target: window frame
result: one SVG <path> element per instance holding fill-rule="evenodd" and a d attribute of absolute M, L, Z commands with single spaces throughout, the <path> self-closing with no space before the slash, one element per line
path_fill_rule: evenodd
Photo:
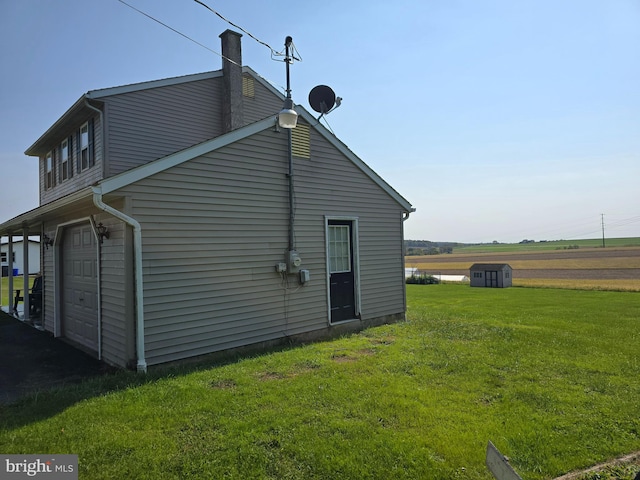
<path fill-rule="evenodd" d="M 69 171 L 70 161 L 70 142 L 68 137 L 61 142 L 60 147 L 60 177 L 61 181 L 68 180 L 71 176 Z M 64 154 L 66 150 L 66 155 Z"/>
<path fill-rule="evenodd" d="M 44 159 L 44 166 L 45 188 L 46 190 L 53 188 L 54 184 L 54 169 L 53 160 L 54 162 L 53 149 L 45 154 Z"/>
<path fill-rule="evenodd" d="M 358 319 L 362 312 L 362 305 L 361 301 L 362 297 L 361 289 L 360 266 L 359 223 L 359 216 L 337 215 L 324 215 L 324 226 L 325 246 L 324 247 L 326 267 L 325 265 L 326 284 L 327 320 L 329 326 L 334 326 L 345 322 L 331 322 L 331 287 L 330 283 L 331 271 L 331 264 L 329 256 L 329 246 L 330 242 L 329 233 L 329 229 L 330 223 L 334 221 L 343 222 L 350 222 L 351 226 L 351 268 L 354 278 L 354 289 L 355 315 Z M 355 321 L 353 320 L 347 320 L 346 322 Z"/>
<path fill-rule="evenodd" d="M 86 170 L 90 168 L 90 154 L 89 150 L 90 146 L 89 131 L 89 123 L 88 121 L 80 126 L 78 133 L 79 155 L 78 161 L 79 171 L 81 172 Z M 86 128 L 86 146 L 83 137 L 83 132 Z"/>

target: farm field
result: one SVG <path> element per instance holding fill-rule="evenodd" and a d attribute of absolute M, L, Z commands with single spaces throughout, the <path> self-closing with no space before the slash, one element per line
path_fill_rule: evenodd
<path fill-rule="evenodd" d="M 508 263 L 513 269 L 513 286 L 525 286 L 634 291 L 640 291 L 640 246 L 635 247 L 587 248 L 553 250 L 514 251 L 510 252 L 501 251 L 482 253 L 463 253 L 417 256 L 409 256 L 405 258 L 406 267 L 417 268 L 423 273 L 437 275 L 468 275 L 470 266 L 475 263 Z"/>
<path fill-rule="evenodd" d="M 455 246 L 454 253 L 486 253 L 509 252 L 544 251 L 552 251 L 566 249 L 570 247 L 587 248 L 602 248 L 602 238 L 597 238 L 593 239 L 567 240 L 545 241 L 508 244 L 504 243 Z M 640 247 L 640 237 L 633 237 L 629 238 L 610 238 L 605 240 L 605 248 Z"/>

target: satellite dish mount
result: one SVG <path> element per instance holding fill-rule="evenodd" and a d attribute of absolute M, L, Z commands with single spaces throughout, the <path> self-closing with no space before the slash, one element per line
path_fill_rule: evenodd
<path fill-rule="evenodd" d="M 318 120 L 324 115 L 339 107 L 342 99 L 336 96 L 333 90 L 329 86 L 323 85 L 319 85 L 314 87 L 309 94 L 309 103 L 312 109 L 320 114 Z"/>

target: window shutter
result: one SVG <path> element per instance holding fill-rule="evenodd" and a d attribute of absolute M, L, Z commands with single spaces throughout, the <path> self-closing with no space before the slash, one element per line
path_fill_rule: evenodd
<path fill-rule="evenodd" d="M 80 149 L 81 147 L 80 134 L 80 130 L 78 129 L 75 133 L 77 141 L 76 144 L 76 170 L 79 174 L 82 171 L 81 166 L 81 153 Z"/>
<path fill-rule="evenodd" d="M 52 178 L 51 187 L 54 187 L 58 182 L 58 171 L 57 164 L 59 156 L 58 153 L 58 148 L 60 147 L 54 147 L 52 150 Z"/>
<path fill-rule="evenodd" d="M 73 135 L 70 135 L 68 138 L 68 178 L 72 178 L 73 176 Z"/>
<path fill-rule="evenodd" d="M 94 121 L 92 117 L 88 123 L 88 163 L 89 167 L 93 167 L 95 163 L 94 152 Z"/>

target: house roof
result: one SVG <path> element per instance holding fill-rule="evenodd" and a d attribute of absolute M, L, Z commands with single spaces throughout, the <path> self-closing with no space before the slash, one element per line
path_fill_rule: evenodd
<path fill-rule="evenodd" d="M 93 193 L 108 194 L 133 183 L 209 152 L 213 151 L 274 126 L 276 119 L 276 111 L 274 115 L 215 138 L 100 181 L 94 187 L 87 187 L 61 198 L 15 217 L 0 225 L 0 234 L 20 235 L 25 227 L 32 232 L 39 231 L 40 223 L 50 216 L 56 215 L 59 209 L 76 209 L 80 206 L 91 206 Z M 51 149 L 49 144 L 56 134 L 62 134 L 68 124 L 87 114 L 92 108 L 103 103 L 99 100 L 106 97 L 136 91 L 217 77 L 221 75 L 221 70 L 189 75 L 90 91 L 84 95 L 33 144 L 25 153 L 29 155 L 38 155 Z M 305 121 L 398 203 L 407 212 L 415 211 L 411 204 L 385 181 L 343 143 L 323 126 L 302 106 L 296 105 L 295 110 Z M 266 80 L 248 67 L 243 67 L 243 73 L 248 73 L 272 92 L 284 99 L 284 95 Z"/>
<path fill-rule="evenodd" d="M 176 85 L 184 83 L 215 78 L 223 76 L 222 70 L 212 71 L 143 82 L 101 89 L 91 90 L 84 94 L 45 132 L 24 152 L 29 156 L 42 156 L 52 149 L 69 128 L 86 119 L 90 114 L 95 113 L 95 108 L 101 108 L 104 103 L 102 99 L 112 96 L 150 89 Z M 267 81 L 250 68 L 245 66 L 242 73 L 249 73 L 277 95 L 284 96 Z"/>
<path fill-rule="evenodd" d="M 470 267 L 470 271 L 495 271 L 513 268 L 509 264 L 485 263 L 475 263 Z"/>

